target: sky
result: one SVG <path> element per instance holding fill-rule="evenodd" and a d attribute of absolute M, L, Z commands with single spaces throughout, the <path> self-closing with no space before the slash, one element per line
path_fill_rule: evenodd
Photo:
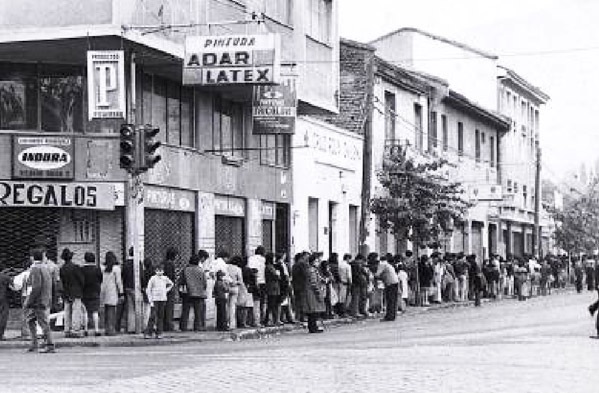
<path fill-rule="evenodd" d="M 599 92 L 599 0 L 371 0 L 367 2 L 360 0 L 339 0 L 339 28 L 341 37 L 365 42 L 402 27 L 413 27 L 454 40 L 499 56 L 499 63 L 512 69 L 550 96 L 550 101 L 541 111 L 541 142 L 543 158 L 543 178 L 562 179 L 568 172 L 579 169 L 583 162 L 590 168 L 599 156 L 599 128 L 596 120 L 599 113 L 596 97 Z"/>

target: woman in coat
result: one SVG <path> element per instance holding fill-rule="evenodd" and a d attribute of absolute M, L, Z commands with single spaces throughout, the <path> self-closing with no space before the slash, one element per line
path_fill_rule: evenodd
<path fill-rule="evenodd" d="M 310 333 L 321 333 L 324 331 L 316 325 L 319 316 L 326 311 L 324 300 L 325 300 L 326 285 L 325 278 L 321 275 L 319 270 L 320 254 L 315 253 L 315 254 L 310 255 L 307 266 L 305 264 L 306 274 L 306 278 L 304 290 L 304 296 L 305 302 L 304 307 L 304 311 L 308 318 L 308 329 Z"/>
<path fill-rule="evenodd" d="M 116 327 L 116 308 L 120 300 L 124 299 L 124 291 L 121 276 L 121 272 L 116 255 L 110 251 L 105 254 L 105 262 L 103 270 L 103 276 L 100 295 L 100 303 L 104 308 L 104 318 L 105 334 L 108 336 L 114 335 Z"/>
<path fill-rule="evenodd" d="M 269 318 L 272 317 L 273 325 L 277 325 L 280 323 L 279 318 L 280 298 L 281 292 L 280 287 L 281 275 L 279 270 L 274 266 L 274 256 L 272 253 L 268 253 L 265 257 L 265 274 L 267 297 L 267 312 L 265 316 L 264 324 L 266 327 L 269 323 Z"/>

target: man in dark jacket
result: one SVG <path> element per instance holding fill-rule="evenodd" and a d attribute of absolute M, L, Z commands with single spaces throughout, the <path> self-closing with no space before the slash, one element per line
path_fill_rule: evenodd
<path fill-rule="evenodd" d="M 306 276 L 306 266 L 308 257 L 307 253 L 303 252 L 295 255 L 294 262 L 291 273 L 292 279 L 292 285 L 294 293 L 294 303 L 296 318 L 300 321 L 305 321 L 305 316 L 304 312 L 305 304 L 305 297 L 304 288 L 306 284 L 307 277 Z"/>
<path fill-rule="evenodd" d="M 368 273 L 366 270 L 366 262 L 364 256 L 358 254 L 355 259 L 355 260 L 350 263 L 352 278 L 351 295 L 350 314 L 353 318 L 358 316 L 367 317 L 368 315 L 366 308 L 368 281 Z"/>
<path fill-rule="evenodd" d="M 46 343 L 43 353 L 51 353 L 55 352 L 49 321 L 49 313 L 52 300 L 53 286 L 53 281 L 52 276 L 44 261 L 44 250 L 39 247 L 32 250 L 33 265 L 31 267 L 29 276 L 27 280 L 27 284 L 31 291 L 25 302 L 26 317 L 31 338 L 31 345 L 27 352 L 38 352 L 37 323 L 42 329 Z"/>
<path fill-rule="evenodd" d="M 178 250 L 174 247 L 168 247 L 166 254 L 166 258 L 163 264 L 164 271 L 164 275 L 170 279 L 173 283 L 177 282 L 176 277 L 176 271 L 175 260 L 178 255 Z M 173 322 L 174 316 L 174 307 L 176 291 L 173 287 L 168 293 L 165 308 L 164 331 L 169 332 L 174 330 L 174 326 Z"/>
<path fill-rule="evenodd" d="M 4 335 L 8 320 L 9 312 L 9 301 L 8 297 L 10 290 L 10 285 L 12 281 L 10 277 L 2 272 L 4 268 L 0 265 L 0 341 L 4 340 Z"/>
<path fill-rule="evenodd" d="M 85 282 L 84 276 L 81 267 L 72 262 L 73 253 L 66 247 L 62 253 L 61 257 L 65 262 L 60 269 L 60 281 L 62 282 L 64 303 L 64 325 L 65 337 L 81 337 L 80 330 L 83 322 L 82 303 L 83 290 Z"/>

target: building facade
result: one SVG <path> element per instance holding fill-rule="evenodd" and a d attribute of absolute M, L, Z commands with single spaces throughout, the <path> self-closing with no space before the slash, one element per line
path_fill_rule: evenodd
<path fill-rule="evenodd" d="M 0 200 L 0 260 L 16 265 L 23 263 L 34 238 L 44 234 L 53 259 L 65 246 L 73 249 L 79 262 L 87 250 L 102 255 L 109 250 L 125 257 L 127 225 L 125 206 L 129 191 L 126 172 L 119 167 L 119 130 L 121 123 L 150 124 L 159 128 L 161 161 L 144 176 L 144 240 L 146 257 L 160 261 L 169 246 L 180 249 L 179 265 L 185 264 L 194 250 L 227 251 L 233 255 L 247 255 L 260 244 L 273 251 L 288 252 L 291 245 L 291 202 L 293 186 L 291 135 L 254 135 L 252 123 L 252 86 L 244 83 L 208 86 L 184 85 L 182 75 L 186 36 L 246 37 L 253 34 L 275 33 L 281 38 L 280 66 L 298 75 L 299 114 L 334 110 L 338 78 L 337 2 L 327 0 L 277 1 L 185 0 L 158 1 L 148 0 L 102 0 L 87 2 L 60 0 L 50 3 L 0 4 L 0 181 L 2 196 Z M 90 112 L 88 50 L 122 51 L 123 85 L 115 86 L 117 74 L 102 74 L 105 90 L 121 89 L 126 104 L 122 118 L 94 118 Z M 320 59 L 309 63 L 304 59 Z"/>

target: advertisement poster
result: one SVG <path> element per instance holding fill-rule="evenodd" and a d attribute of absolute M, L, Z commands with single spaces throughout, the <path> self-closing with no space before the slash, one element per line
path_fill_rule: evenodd
<path fill-rule="evenodd" d="M 13 178 L 20 179 L 73 179 L 74 175 L 74 143 L 73 138 L 64 136 L 40 137 L 27 137 L 13 136 Z"/>
<path fill-rule="evenodd" d="M 272 134 L 294 134 L 297 114 L 297 95 L 296 82 L 297 80 L 295 76 L 284 76 L 280 85 L 264 86 L 254 86 L 252 115 L 253 119 L 253 134 L 267 135 Z"/>

